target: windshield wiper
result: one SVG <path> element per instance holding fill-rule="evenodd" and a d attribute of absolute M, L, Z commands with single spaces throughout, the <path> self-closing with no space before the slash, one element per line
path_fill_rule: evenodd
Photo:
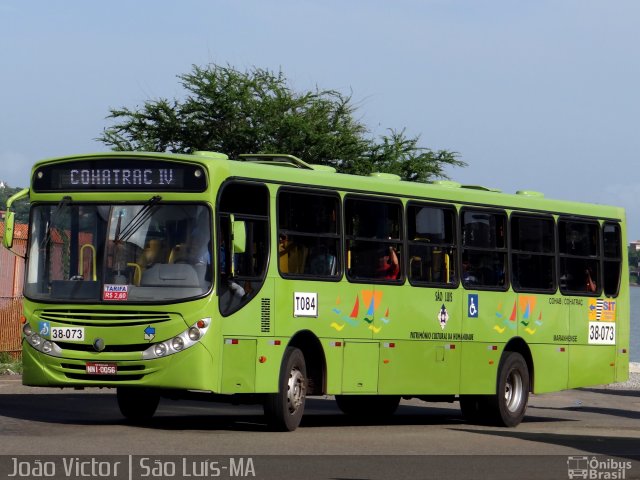
<path fill-rule="evenodd" d="M 153 214 L 157 205 L 161 200 L 161 196 L 154 196 L 147 201 L 133 218 L 129 222 L 121 231 L 121 219 L 122 215 L 119 214 L 114 241 L 115 244 L 126 242 Z"/>
<path fill-rule="evenodd" d="M 51 239 L 51 231 L 52 227 L 57 221 L 60 215 L 63 210 L 72 200 L 71 196 L 64 196 L 57 205 L 53 211 L 48 222 L 47 223 L 45 236 L 42 243 L 42 250 L 46 249 Z"/>

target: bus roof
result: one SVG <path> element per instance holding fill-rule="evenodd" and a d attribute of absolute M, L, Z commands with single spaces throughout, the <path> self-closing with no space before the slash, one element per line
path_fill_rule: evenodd
<path fill-rule="evenodd" d="M 253 154 L 241 155 L 236 159 L 229 159 L 226 154 L 198 151 L 193 154 L 183 154 L 148 152 L 106 152 L 76 155 L 46 159 L 36 163 L 33 168 L 32 176 L 40 166 L 53 163 L 83 160 L 97 160 L 101 158 L 115 158 L 158 159 L 201 164 L 211 171 L 224 172 L 223 177 L 258 179 L 268 182 L 358 193 L 455 203 L 470 205 L 570 215 L 576 215 L 624 220 L 624 209 L 619 207 L 546 198 L 542 193 L 530 190 L 519 190 L 512 194 L 502 192 L 498 189 L 475 185 L 464 185 L 450 180 L 438 180 L 428 183 L 403 181 L 396 175 L 375 172 L 368 176 L 364 176 L 336 173 L 333 167 L 310 164 L 291 155 L 281 154 Z"/>

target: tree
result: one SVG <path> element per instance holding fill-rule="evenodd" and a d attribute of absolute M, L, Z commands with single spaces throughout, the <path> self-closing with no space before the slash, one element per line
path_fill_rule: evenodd
<path fill-rule="evenodd" d="M 426 181 L 436 177 L 448 178 L 443 170 L 448 166 L 465 166 L 456 153 L 445 150 L 435 151 L 418 146 L 419 137 L 408 138 L 403 130 L 391 130 L 377 140 L 370 137 L 368 128 L 354 117 L 356 110 L 351 97 L 334 90 L 294 91 L 281 71 L 276 73 L 258 67 L 242 73 L 232 67 L 212 64 L 206 67 L 193 66 L 192 72 L 178 76 L 186 94 L 183 100 L 162 98 L 146 101 L 141 108 L 132 109 L 125 107 L 110 110 L 108 118 L 114 121 L 97 139 L 117 151 L 143 150 L 160 152 L 189 153 L 196 150 L 218 151 L 234 157 L 242 153 L 284 153 L 294 155 L 308 162 L 332 166 L 344 173 L 366 174 L 376 171 L 395 173 L 407 180 Z"/>

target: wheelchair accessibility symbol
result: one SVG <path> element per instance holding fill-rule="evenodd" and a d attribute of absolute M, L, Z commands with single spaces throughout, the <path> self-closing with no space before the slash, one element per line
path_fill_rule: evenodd
<path fill-rule="evenodd" d="M 39 324 L 38 328 L 40 336 L 44 337 L 48 337 L 50 333 L 50 325 L 48 321 L 40 321 Z"/>
<path fill-rule="evenodd" d="M 479 310 L 478 295 L 476 294 L 469 294 L 468 297 L 468 317 L 473 318 L 477 318 L 478 316 Z"/>

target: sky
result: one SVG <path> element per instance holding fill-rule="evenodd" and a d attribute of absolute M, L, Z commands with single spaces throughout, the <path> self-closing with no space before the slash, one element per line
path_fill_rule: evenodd
<path fill-rule="evenodd" d="M 191 71 L 193 65 L 228 64 L 242 71 L 255 67 L 283 72 L 295 90 L 336 89 L 353 96 L 359 117 L 376 137 L 391 128 L 420 136 L 420 146 L 455 151 L 468 167 L 447 169 L 448 177 L 461 183 L 489 186 L 510 193 L 523 189 L 541 191 L 546 197 L 623 206 L 627 212 L 629 240 L 640 239 L 640 176 L 637 164 L 640 156 L 640 3 L 636 0 L 231 0 L 118 0 L 100 1 L 0 0 L 0 179 L 12 186 L 28 186 L 31 164 L 48 157 L 109 150 L 96 139 L 108 125 L 109 108 L 142 106 L 147 99 L 184 97 L 177 76 Z"/>

